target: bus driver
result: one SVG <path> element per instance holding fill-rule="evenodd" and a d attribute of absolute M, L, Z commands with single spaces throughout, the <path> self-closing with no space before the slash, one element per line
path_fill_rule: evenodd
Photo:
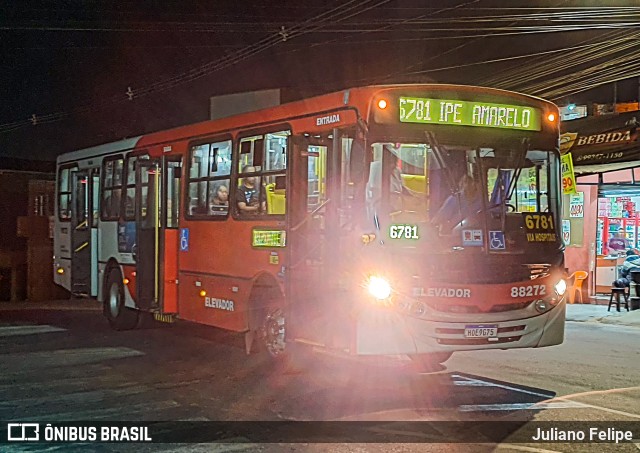
<path fill-rule="evenodd" d="M 476 181 L 468 175 L 464 174 L 459 181 L 457 191 L 453 193 L 448 197 L 432 219 L 431 223 L 439 228 L 441 234 L 448 234 L 467 217 L 475 216 L 483 207 L 481 192 Z"/>

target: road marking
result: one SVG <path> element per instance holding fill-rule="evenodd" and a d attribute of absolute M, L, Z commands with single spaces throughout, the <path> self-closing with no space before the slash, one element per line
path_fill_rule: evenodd
<path fill-rule="evenodd" d="M 630 387 L 577 393 L 560 397 L 550 394 L 537 392 L 515 387 L 463 376 L 454 373 L 452 377 L 459 380 L 454 380 L 454 385 L 459 386 L 483 386 L 500 388 L 541 397 L 545 398 L 546 401 L 534 403 L 497 404 L 479 405 L 463 405 L 459 406 L 459 410 L 464 412 L 477 411 L 493 411 L 526 410 L 560 409 L 573 408 L 589 408 L 627 417 L 640 419 L 640 414 L 631 413 L 594 405 L 587 403 L 583 403 L 574 401 L 569 398 L 624 392 L 640 390 L 640 387 Z"/>
<path fill-rule="evenodd" d="M 511 386 L 496 383 L 467 377 L 455 374 L 451 376 L 454 378 L 463 379 L 465 381 L 454 381 L 454 385 L 461 386 L 486 386 L 500 388 L 508 390 L 527 394 L 542 397 L 548 399 L 553 399 L 555 396 L 555 394 L 547 393 L 542 393 Z"/>
<path fill-rule="evenodd" d="M 640 414 L 636 414 L 627 412 L 594 405 L 586 403 L 579 403 L 585 408 L 589 408 L 598 410 L 618 415 L 620 415 L 632 418 L 640 419 Z M 553 398 L 556 400 L 565 401 L 572 401 L 560 396 L 559 398 Z"/>
<path fill-rule="evenodd" d="M 640 390 L 640 386 L 632 387 L 618 388 L 603 390 L 597 390 L 578 393 L 552 398 L 552 400 L 565 401 L 574 401 L 570 398 L 591 396 L 604 394 L 608 394 L 628 392 Z M 626 412 L 587 403 L 582 403 L 585 407 L 594 409 L 618 415 L 620 415 L 632 418 L 640 419 L 640 414 Z"/>
<path fill-rule="evenodd" d="M 56 327 L 48 325 L 23 325 L 21 326 L 4 326 L 0 327 L 0 337 L 6 337 L 24 335 L 30 335 L 54 332 L 59 332 L 66 331 L 66 329 Z"/>
<path fill-rule="evenodd" d="M 140 403 L 134 403 L 126 404 L 116 407 L 98 407 L 94 405 L 92 409 L 80 410 L 76 409 L 72 411 L 44 413 L 43 408 L 32 414 L 24 414 L 17 418 L 13 418 L 5 417 L 8 422 L 17 422 L 26 419 L 37 419 L 40 423 L 53 421 L 58 422 L 64 421 L 85 420 L 97 421 L 110 420 L 140 420 L 142 413 L 146 416 L 153 414 L 160 419 L 167 416 L 159 413 L 166 410 L 168 412 L 173 411 L 181 405 L 173 400 L 162 400 L 160 401 L 151 401 Z"/>
<path fill-rule="evenodd" d="M 78 405 L 116 399 L 122 400 L 127 396 L 135 395 L 147 392 L 151 392 L 153 389 L 145 385 L 135 385 L 118 388 L 100 389 L 76 392 L 58 393 L 46 396 L 42 395 L 35 397 L 22 398 L 0 401 L 0 410 L 10 408 L 18 408 L 25 409 L 36 406 L 47 404 L 57 407 L 63 407 L 65 403 L 68 405 Z"/>
<path fill-rule="evenodd" d="M 3 363 L 5 368 L 5 373 L 12 372 L 18 372 L 25 373 L 31 370 L 54 367 L 83 365 L 124 358 L 145 355 L 140 351 L 125 347 L 99 347 L 96 348 L 59 349 L 51 351 L 19 353 L 0 354 L 0 359 Z"/>
<path fill-rule="evenodd" d="M 469 405 L 459 405 L 458 410 L 462 412 L 473 412 L 496 411 L 534 410 L 563 409 L 582 408 L 589 407 L 589 405 L 570 401 L 565 402 L 540 402 L 518 403 L 489 404 Z"/>
<path fill-rule="evenodd" d="M 496 446 L 497 450 L 504 448 L 508 448 L 510 450 L 514 450 L 535 453 L 563 453 L 559 451 L 545 449 L 523 446 L 515 444 L 500 444 Z"/>
<path fill-rule="evenodd" d="M 579 396 L 589 396 L 601 394 L 619 393 L 624 392 L 640 390 L 640 386 L 636 386 L 632 387 L 616 388 L 604 390 L 595 390 L 577 393 L 566 395 L 561 398 L 571 398 Z"/>

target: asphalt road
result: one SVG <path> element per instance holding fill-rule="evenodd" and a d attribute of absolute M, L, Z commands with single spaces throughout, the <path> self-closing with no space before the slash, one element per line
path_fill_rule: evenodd
<path fill-rule="evenodd" d="M 564 345 L 536 350 L 486 351 L 456 354 L 441 370 L 430 373 L 417 373 L 410 362 L 403 359 L 351 361 L 314 353 L 296 370 L 283 374 L 273 373 L 260 354 L 245 356 L 242 336 L 190 323 L 161 324 L 129 332 L 111 332 L 96 303 L 88 301 L 67 306 L 59 303 L 48 310 L 0 308 L 0 420 L 5 422 L 122 421 L 186 420 L 191 421 L 284 420 L 307 421 L 326 420 L 373 421 L 375 435 L 364 439 L 353 434 L 359 442 L 311 443 L 302 438 L 296 443 L 251 443 L 252 436 L 241 432 L 225 444 L 102 444 L 0 445 L 1 451 L 356 451 L 433 451 L 437 452 L 478 451 L 574 452 L 591 451 L 639 452 L 640 432 L 635 432 L 636 443 L 520 443 L 519 432 L 539 421 L 550 421 L 553 425 L 586 428 L 613 421 L 640 422 L 640 328 L 592 323 L 568 322 Z M 435 437 L 414 431 L 409 421 L 470 421 L 490 421 L 508 431 L 497 443 L 429 443 Z M 377 443 L 385 434 L 398 443 Z M 458 429 L 474 429 L 475 425 L 459 424 Z M 400 425 L 389 421 L 406 421 L 408 426 Z M 438 428 L 451 428 L 445 424 L 434 424 Z"/>

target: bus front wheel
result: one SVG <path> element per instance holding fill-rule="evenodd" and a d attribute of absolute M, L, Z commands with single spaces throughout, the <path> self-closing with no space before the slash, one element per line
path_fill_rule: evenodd
<path fill-rule="evenodd" d="M 282 308 L 277 307 L 267 310 L 263 319 L 261 336 L 263 345 L 270 357 L 276 360 L 282 360 L 287 355 L 286 332 L 286 317 Z"/>
<path fill-rule="evenodd" d="M 112 269 L 109 274 L 106 287 L 106 297 L 104 302 L 105 306 L 105 314 L 111 327 L 115 330 L 129 330 L 135 328 L 138 322 L 138 311 L 125 306 L 124 288 L 122 278 L 118 269 Z"/>
<path fill-rule="evenodd" d="M 264 352 L 267 357 L 268 368 L 276 373 L 283 374 L 299 373 L 307 366 L 297 345 L 287 340 L 288 330 L 290 321 L 284 308 L 280 307 L 271 307 L 265 311 L 259 333 L 260 337 L 260 349 Z"/>

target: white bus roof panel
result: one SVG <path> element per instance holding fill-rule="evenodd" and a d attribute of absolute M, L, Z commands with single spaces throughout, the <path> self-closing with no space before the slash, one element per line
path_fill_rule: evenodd
<path fill-rule="evenodd" d="M 136 145 L 142 136 L 130 138 L 114 142 L 95 146 L 62 154 L 57 157 L 57 164 L 59 165 L 66 162 L 74 162 L 89 159 L 95 157 L 102 157 L 121 152 L 125 152 L 134 149 Z"/>

